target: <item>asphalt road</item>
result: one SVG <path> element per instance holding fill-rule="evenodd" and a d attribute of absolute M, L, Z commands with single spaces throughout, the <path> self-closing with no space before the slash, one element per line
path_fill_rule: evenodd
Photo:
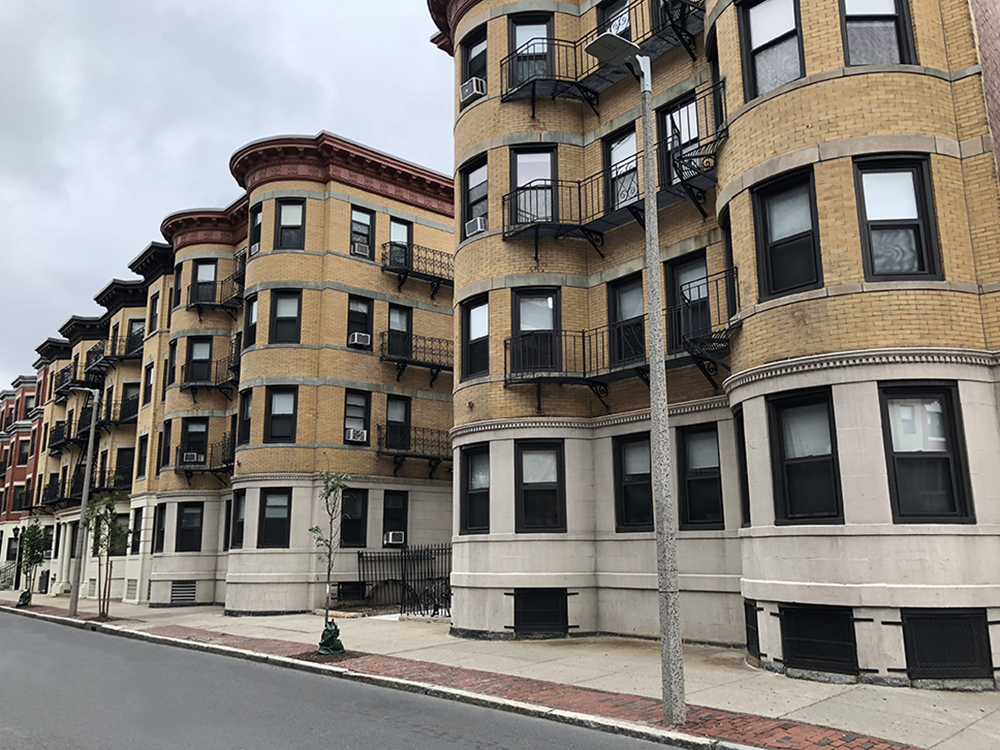
<path fill-rule="evenodd" d="M 142 642 L 0 613 L 0 749 L 5 750 L 312 750 L 350 750 L 355 748 L 448 750 L 460 748 L 555 750 L 649 750 L 660 745 L 479 707 L 224 657 Z"/>

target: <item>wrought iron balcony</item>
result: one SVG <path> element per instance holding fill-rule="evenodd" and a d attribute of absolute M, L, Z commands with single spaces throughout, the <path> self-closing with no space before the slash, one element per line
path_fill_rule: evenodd
<path fill-rule="evenodd" d="M 228 369 L 231 376 L 235 381 L 238 381 L 241 367 L 242 343 L 242 332 L 238 332 L 230 341 L 228 360 Z"/>
<path fill-rule="evenodd" d="M 44 487 L 42 492 L 41 501 L 41 505 L 51 505 L 57 503 L 63 495 L 60 480 L 55 479 L 48 482 Z"/>
<path fill-rule="evenodd" d="M 242 305 L 243 297 L 243 285 L 242 280 L 233 275 L 221 281 L 203 282 L 194 282 L 188 286 L 187 308 L 197 310 L 200 317 L 203 310 L 221 309 L 226 311 L 235 318 L 235 311 Z"/>
<path fill-rule="evenodd" d="M 57 454 L 71 441 L 72 431 L 71 419 L 66 421 L 59 421 L 50 429 L 48 447 L 50 454 Z"/>
<path fill-rule="evenodd" d="M 686 351 L 692 358 L 695 364 L 713 387 L 718 388 L 715 378 L 719 367 L 730 370 L 725 361 L 729 354 L 729 342 L 733 332 L 739 328 L 741 322 L 731 320 L 740 308 L 738 276 L 738 268 L 734 266 L 716 274 L 680 286 L 680 303 L 667 309 L 667 334 L 669 351 Z"/>
<path fill-rule="evenodd" d="M 223 476 L 232 472 L 235 462 L 235 439 L 232 432 L 226 432 L 220 442 L 209 445 L 203 443 L 183 444 L 176 448 L 174 470 L 190 475 L 196 472 L 206 472 L 214 474 L 224 481 Z"/>
<path fill-rule="evenodd" d="M 228 396 L 238 383 L 238 376 L 233 373 L 230 368 L 230 357 L 228 356 L 213 362 L 209 360 L 197 360 L 181 366 L 180 390 L 190 390 L 196 395 L 198 388 L 213 388 L 223 391 Z"/>
<path fill-rule="evenodd" d="M 381 361 L 395 362 L 397 371 L 396 379 L 399 381 L 403 373 L 409 365 L 427 368 L 431 370 L 430 383 L 432 387 L 441 371 L 453 371 L 454 363 L 454 345 L 452 340 L 420 336 L 405 332 L 388 330 L 381 332 L 380 355 Z"/>
<path fill-rule="evenodd" d="M 397 273 L 397 289 L 401 290 L 407 279 L 412 278 L 429 282 L 431 286 L 431 296 L 433 300 L 441 286 L 454 287 L 454 269 L 453 258 L 451 254 L 418 245 L 395 242 L 383 243 L 381 263 L 383 272 Z"/>
<path fill-rule="evenodd" d="M 57 397 L 61 400 L 65 398 L 73 387 L 100 388 L 104 380 L 104 372 L 85 372 L 84 368 L 77 364 L 69 364 L 56 373 L 54 380 L 54 391 Z"/>
<path fill-rule="evenodd" d="M 586 101 L 597 112 L 598 94 L 613 83 L 628 75 L 626 67 L 603 64 L 585 50 L 587 45 L 603 32 L 612 31 L 638 44 L 641 50 L 653 59 L 678 46 L 683 46 L 691 57 L 695 58 L 695 37 L 703 30 L 705 6 L 704 0 L 632 0 L 624 11 L 605 21 L 576 41 L 545 38 L 530 39 L 501 61 L 501 101 L 508 101 L 530 98 L 534 118 L 536 98 L 541 97 L 561 97 Z"/>
<path fill-rule="evenodd" d="M 245 278 L 247 258 L 247 253 L 245 251 L 234 254 L 234 270 L 232 276 L 233 279 L 241 283 Z"/>
<path fill-rule="evenodd" d="M 389 423 L 377 426 L 377 456 L 392 456 L 394 463 L 394 475 L 398 473 L 407 458 L 423 459 L 429 461 L 429 475 L 431 479 L 439 465 L 452 457 L 450 439 L 448 431 L 430 428 L 417 427 L 396 423 Z"/>
<path fill-rule="evenodd" d="M 102 340 L 90 348 L 86 353 L 84 370 L 88 373 L 92 371 L 98 371 L 103 372 L 107 369 L 108 363 L 106 356 L 107 340 Z"/>
<path fill-rule="evenodd" d="M 77 418 L 77 423 L 76 434 L 77 438 L 87 439 L 86 438 L 90 431 L 91 418 L 93 411 L 93 405 L 88 405 L 81 409 Z"/>
<path fill-rule="evenodd" d="M 102 491 L 125 491 L 131 489 L 134 466 L 130 463 L 114 467 L 108 467 L 102 472 L 98 472 L 95 476 L 94 482 L 95 490 Z"/>
<path fill-rule="evenodd" d="M 117 401 L 105 403 L 103 410 L 98 419 L 99 424 L 110 424 L 115 425 L 128 423 L 134 421 L 137 417 L 139 406 L 139 396 L 136 395 L 129 398 Z"/>
<path fill-rule="evenodd" d="M 85 476 L 85 471 L 81 469 L 76 471 L 73 475 L 70 485 L 68 496 L 69 500 L 78 500 L 82 499 Z"/>
<path fill-rule="evenodd" d="M 138 328 L 125 337 L 121 355 L 122 358 L 141 358 L 142 354 L 143 343 L 145 338 L 145 326 Z"/>

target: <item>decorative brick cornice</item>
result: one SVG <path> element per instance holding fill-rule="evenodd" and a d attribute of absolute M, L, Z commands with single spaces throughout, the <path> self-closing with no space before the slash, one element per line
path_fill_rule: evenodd
<path fill-rule="evenodd" d="M 994 367 L 1000 364 L 997 352 L 977 350 L 934 348 L 898 349 L 853 351 L 811 356 L 764 365 L 738 373 L 725 381 L 723 386 L 727 394 L 738 388 L 766 379 L 787 375 L 850 367 L 911 364 L 937 364 Z"/>
<path fill-rule="evenodd" d="M 234 245 L 246 238 L 248 230 L 248 199 L 245 195 L 225 209 L 197 209 L 177 212 L 166 217 L 160 227 L 162 235 L 172 245 L 174 253 L 187 246 L 198 244 L 213 244 Z"/>
<path fill-rule="evenodd" d="M 455 29 L 462 18 L 471 8 L 478 4 L 482 0 L 428 0 L 428 6 L 432 19 L 440 32 L 431 38 L 431 42 L 447 53 L 454 54 L 455 41 L 454 36 Z"/>
<path fill-rule="evenodd" d="M 237 182 L 249 193 L 264 184 L 276 181 L 310 181 L 324 184 L 332 181 L 450 217 L 454 215 L 454 187 L 452 179 L 326 132 L 321 132 L 316 137 L 284 136 L 254 142 L 237 151 L 230 160 L 230 169 Z"/>

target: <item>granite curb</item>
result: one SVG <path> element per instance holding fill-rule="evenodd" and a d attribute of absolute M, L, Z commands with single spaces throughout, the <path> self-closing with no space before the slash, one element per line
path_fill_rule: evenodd
<path fill-rule="evenodd" d="M 153 643 L 293 669 L 314 674 L 341 678 L 356 682 L 430 696 L 606 732 L 690 750 L 762 750 L 757 748 L 727 741 L 695 736 L 632 722 L 544 707 L 475 693 L 463 690 L 396 678 L 358 672 L 342 667 L 306 662 L 295 659 L 225 646 L 158 635 L 111 624 L 42 613 L 0 605 L 0 611 L 21 616 L 91 631 Z"/>

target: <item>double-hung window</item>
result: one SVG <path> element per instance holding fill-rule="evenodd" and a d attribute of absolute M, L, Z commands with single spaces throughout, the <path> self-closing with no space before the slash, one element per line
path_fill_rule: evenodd
<path fill-rule="evenodd" d="M 388 351 L 390 355 L 409 360 L 413 355 L 412 318 L 412 308 L 389 304 L 389 312 Z"/>
<path fill-rule="evenodd" d="M 880 387 L 882 418 L 891 497 L 894 520 L 898 523 L 955 521 L 972 523 L 973 517 L 956 387 L 951 383 L 928 384 L 882 383 Z"/>
<path fill-rule="evenodd" d="M 711 330 L 712 318 L 706 260 L 704 250 L 684 256 L 667 264 L 667 297 L 670 328 L 668 335 L 669 352 L 673 353 L 682 350 L 684 339 L 707 335 Z"/>
<path fill-rule="evenodd" d="M 461 169 L 462 191 L 463 239 L 488 229 L 488 173 L 487 156 L 483 155 Z"/>
<path fill-rule="evenodd" d="M 189 304 L 212 303 L 216 302 L 216 281 L 217 261 L 195 261 L 194 266 L 194 279 L 189 291 Z"/>
<path fill-rule="evenodd" d="M 304 249 L 304 224 L 305 204 L 304 200 L 296 199 L 282 199 L 277 202 L 277 209 L 275 239 L 275 249 Z"/>
<path fill-rule="evenodd" d="M 856 187 L 867 280 L 891 280 L 931 278 L 942 278 L 939 267 L 936 230 L 932 209 L 931 190 L 926 161 L 919 159 L 858 159 L 855 163 Z"/>
<path fill-rule="evenodd" d="M 242 549 L 243 545 L 246 510 L 246 490 L 234 490 L 232 501 L 232 518 L 230 526 L 231 537 L 230 538 L 230 549 Z"/>
<path fill-rule="evenodd" d="M 488 533 L 490 528 L 490 457 L 488 444 L 467 447 L 462 449 L 460 525 L 460 534 Z"/>
<path fill-rule="evenodd" d="M 556 150 L 552 148 L 515 149 L 511 155 L 512 167 L 512 189 L 514 190 L 513 203 L 508 205 L 506 211 L 513 213 L 511 224 L 517 225 L 554 222 L 558 221 L 558 209 L 554 186 L 556 179 Z"/>
<path fill-rule="evenodd" d="M 138 448 L 136 474 L 137 479 L 146 476 L 148 458 L 148 447 L 149 435 L 141 435 L 138 440 Z"/>
<path fill-rule="evenodd" d="M 238 432 L 237 444 L 241 445 L 249 443 L 251 430 L 252 404 L 252 389 L 248 389 L 240 393 Z"/>
<path fill-rule="evenodd" d="M 617 532 L 653 531 L 653 517 L 650 442 L 648 433 L 619 437 L 614 440 L 615 468 L 615 519 Z"/>
<path fill-rule="evenodd" d="M 250 210 L 249 236 L 248 241 L 249 243 L 248 256 L 252 257 L 260 252 L 262 217 L 263 213 L 262 209 L 262 205 L 259 204 Z"/>
<path fill-rule="evenodd" d="M 182 432 L 179 461 L 180 466 L 192 464 L 202 465 L 207 462 L 208 436 L 208 418 L 183 418 L 182 423 Z"/>
<path fill-rule="evenodd" d="M 351 295 L 348 299 L 347 334 L 348 338 L 347 343 L 353 348 L 371 350 L 371 345 L 373 324 L 372 317 L 372 310 L 373 304 L 372 300 Z"/>
<path fill-rule="evenodd" d="M 141 553 L 141 547 L 143 520 L 143 507 L 138 507 L 133 510 L 133 518 L 130 543 L 130 554 L 137 555 Z"/>
<path fill-rule="evenodd" d="M 394 269 L 411 269 L 413 260 L 412 239 L 412 223 L 394 218 L 390 218 L 390 266 Z"/>
<path fill-rule="evenodd" d="M 605 210 L 610 213 L 634 204 L 638 200 L 639 192 L 639 177 L 637 143 L 635 127 L 633 123 L 622 131 L 604 140 L 605 176 Z"/>
<path fill-rule="evenodd" d="M 566 532 L 565 503 L 565 484 L 563 450 L 563 442 L 519 441 L 515 443 L 515 532 L 520 533 L 543 532 Z"/>
<path fill-rule="evenodd" d="M 150 363 L 145 366 L 144 370 L 143 383 L 142 388 L 143 392 L 142 401 L 143 405 L 151 403 L 152 397 L 154 374 L 154 364 Z"/>
<path fill-rule="evenodd" d="M 464 303 L 462 307 L 462 378 L 469 378 L 489 374 L 489 313 L 488 298 L 484 296 Z"/>
<path fill-rule="evenodd" d="M 270 343 L 299 343 L 301 328 L 301 290 L 291 290 L 289 291 L 272 291 L 271 296 L 271 320 Z"/>
<path fill-rule="evenodd" d="M 510 49 L 514 50 L 510 69 L 511 87 L 516 87 L 535 79 L 546 77 L 551 72 L 552 64 L 549 49 L 549 39 L 552 34 L 552 15 L 533 15 L 510 16 Z"/>
<path fill-rule="evenodd" d="M 743 3 L 740 15 L 745 94 L 747 101 L 803 76 L 803 58 L 799 31 L 798 6 L 799 0 L 761 0 Z"/>
<path fill-rule="evenodd" d="M 163 553 L 165 546 L 166 512 L 167 507 L 166 503 L 159 503 L 154 508 L 153 538 L 152 543 L 152 553 Z M 73 533 L 73 548 L 75 557 L 75 544 L 78 531 L 78 524 L 74 524 Z"/>
<path fill-rule="evenodd" d="M 266 405 L 264 443 L 275 443 L 279 442 L 294 443 L 296 439 L 297 386 L 269 386 L 266 390 Z"/>
<path fill-rule="evenodd" d="M 374 257 L 374 237 L 375 215 L 373 211 L 352 206 L 351 217 L 350 254 L 370 258 Z"/>
<path fill-rule="evenodd" d="M 169 342 L 168 351 L 167 374 L 166 381 L 168 385 L 173 384 L 176 380 L 177 345 L 177 340 Z"/>
<path fill-rule="evenodd" d="M 462 82 L 464 83 L 474 78 L 479 78 L 485 82 L 487 78 L 487 29 L 484 25 L 466 36 L 462 43 Z M 463 108 L 466 103 L 462 103 Z"/>
<path fill-rule="evenodd" d="M 346 390 L 345 395 L 345 417 L 344 421 L 345 433 L 345 443 L 368 445 L 369 441 L 370 394 L 362 391 Z"/>
<path fill-rule="evenodd" d="M 679 443 L 680 525 L 682 529 L 703 528 L 723 529 L 723 509 L 718 441 L 716 424 L 692 427 L 678 430 Z"/>
<path fill-rule="evenodd" d="M 175 552 L 196 552 L 201 551 L 204 508 L 204 502 L 183 502 L 177 504 L 177 525 L 175 545 Z"/>
<path fill-rule="evenodd" d="M 687 97 L 660 111 L 660 123 L 661 159 L 660 170 L 662 186 L 677 184 L 680 180 L 695 176 L 696 172 L 689 165 L 691 159 L 699 160 L 700 130 L 697 103 L 693 97 Z"/>
<path fill-rule="evenodd" d="M 402 532 L 406 538 L 408 518 L 408 492 L 396 490 L 385 490 L 383 498 L 383 547 L 387 546 L 388 534 L 392 532 Z"/>
<path fill-rule="evenodd" d="M 22 466 L 27 464 L 29 458 L 31 445 L 30 441 L 22 439 L 18 443 L 18 448 L 17 465 Z"/>
<path fill-rule="evenodd" d="M 258 311 L 258 296 L 256 294 L 246 297 L 245 308 L 245 317 L 242 342 L 243 349 L 245 349 L 256 344 L 257 319 Z"/>
<path fill-rule="evenodd" d="M 843 518 L 833 407 L 830 390 L 821 390 L 769 398 L 771 422 L 771 450 L 773 465 L 776 522 L 784 523 L 842 522 Z"/>
<path fill-rule="evenodd" d="M 184 382 L 195 383 L 210 382 L 211 368 L 212 339 L 207 337 L 188 337 L 188 355 L 182 379 Z"/>
<path fill-rule="evenodd" d="M 822 287 L 822 277 L 813 175 L 811 171 L 782 178 L 755 190 L 753 194 L 755 212 L 758 264 L 759 293 L 762 300 L 787 294 Z"/>
<path fill-rule="evenodd" d="M 514 336 L 511 342 L 511 373 L 551 372 L 560 370 L 562 360 L 558 289 L 527 289 L 513 291 Z"/>
<path fill-rule="evenodd" d="M 260 509 L 257 548 L 289 548 L 290 537 L 291 488 L 269 488 L 260 490 Z"/>
<path fill-rule="evenodd" d="M 625 366 L 646 361 L 645 341 L 644 300 L 641 272 L 609 284 L 609 329 L 611 348 L 611 363 L 616 366 Z"/>
<path fill-rule="evenodd" d="M 386 403 L 386 426 L 385 443 L 386 447 L 397 450 L 409 450 L 411 445 L 410 413 L 411 401 L 409 397 L 388 395 Z"/>
<path fill-rule="evenodd" d="M 147 330 L 150 332 L 156 331 L 159 326 L 159 307 L 160 295 L 156 293 L 151 297 L 149 305 L 149 316 L 147 324 Z"/>
<path fill-rule="evenodd" d="M 909 0 L 843 0 L 843 30 L 846 61 L 848 66 L 867 65 L 888 65 L 915 62 L 915 57 L 909 15 Z"/>
<path fill-rule="evenodd" d="M 347 488 L 343 490 L 342 498 L 341 538 L 340 547 L 365 547 L 367 542 L 367 517 L 368 489 Z"/>

